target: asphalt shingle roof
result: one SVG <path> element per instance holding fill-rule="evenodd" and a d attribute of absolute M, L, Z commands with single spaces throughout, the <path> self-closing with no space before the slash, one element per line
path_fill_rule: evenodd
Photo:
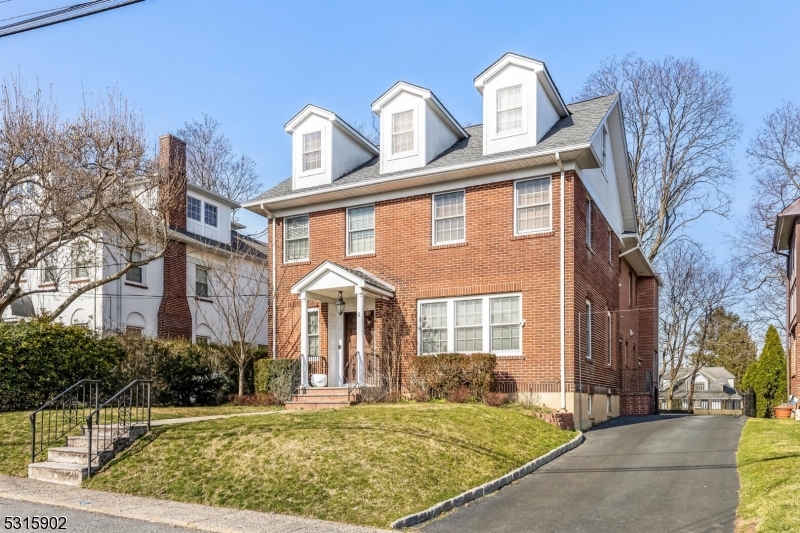
<path fill-rule="evenodd" d="M 172 227 L 171 229 L 184 236 L 203 244 L 229 252 L 242 254 L 257 259 L 266 260 L 267 256 L 265 252 L 266 246 L 264 243 L 233 230 L 231 232 L 231 242 L 228 244 L 182 229 Z"/>
<path fill-rule="evenodd" d="M 483 125 L 478 125 L 464 128 L 471 136 L 456 143 L 428 164 L 425 169 L 443 168 L 462 164 L 488 162 L 492 160 L 517 155 L 544 153 L 581 144 L 587 143 L 608 111 L 617 96 L 613 94 L 567 105 L 570 115 L 558 121 L 535 147 L 510 151 L 497 154 L 483 155 Z M 373 180 L 406 174 L 408 171 L 380 175 L 379 157 L 376 157 L 331 183 L 303 189 L 303 192 L 333 190 L 342 186 L 369 182 Z M 291 176 L 290 177 L 248 202 L 267 202 L 293 193 Z"/>
<path fill-rule="evenodd" d="M 369 283 L 374 286 L 389 292 L 394 292 L 395 288 L 385 282 L 365 271 L 361 269 L 355 269 L 344 266 L 340 264 L 331 262 L 340 268 Z"/>

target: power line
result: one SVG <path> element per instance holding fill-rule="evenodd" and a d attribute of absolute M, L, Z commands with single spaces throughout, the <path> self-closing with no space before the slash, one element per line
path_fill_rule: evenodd
<path fill-rule="evenodd" d="M 145 0 L 93 0 L 87 2 L 50 10 L 31 13 L 20 16 L 39 15 L 0 27 L 0 38 L 76 19 L 144 1 Z M 11 20 L 17 17 L 2 20 Z"/>

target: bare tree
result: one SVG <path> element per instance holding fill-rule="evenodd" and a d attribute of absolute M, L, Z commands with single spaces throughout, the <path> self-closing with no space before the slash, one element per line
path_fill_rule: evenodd
<path fill-rule="evenodd" d="M 786 258 L 772 252 L 772 244 L 776 215 L 800 196 L 800 104 L 787 102 L 766 117 L 762 126 L 751 141 L 747 152 L 755 178 L 753 197 L 748 216 L 738 229 L 737 236 L 738 266 L 742 283 L 751 295 L 748 301 L 750 315 L 765 324 L 782 322 L 785 317 Z"/>
<path fill-rule="evenodd" d="M 374 145 L 376 146 L 380 145 L 380 132 L 376 118 L 373 114 L 371 124 L 361 120 L 351 123 L 352 127 L 366 139 Z"/>
<path fill-rule="evenodd" d="M 23 301 L 35 293 L 63 291 L 64 301 L 48 316 L 55 318 L 80 296 L 162 256 L 166 248 L 170 213 L 181 198 L 176 184 L 180 178 L 175 168 L 160 168 L 147 144 L 141 118 L 129 109 L 128 103 L 114 90 L 94 105 L 86 100 L 76 119 L 62 120 L 55 105 L 38 90 L 29 93 L 17 79 L 3 82 L 0 98 L 0 259 L 0 315 L 15 301 Z M 65 285 L 66 271 L 74 278 L 96 264 L 96 246 L 113 251 L 113 264 L 92 278 Z M 47 282 L 33 288 L 23 282 L 27 273 L 40 268 Z M 74 260 L 82 261 L 80 273 Z"/>
<path fill-rule="evenodd" d="M 663 286 L 661 292 L 661 306 L 660 327 L 662 348 L 659 381 L 667 380 L 670 385 L 666 392 L 667 405 L 671 404 L 678 374 L 681 368 L 690 368 L 692 372 L 690 380 L 690 404 L 695 373 L 709 362 L 708 342 L 712 325 L 711 318 L 716 310 L 730 303 L 736 289 L 733 273 L 716 267 L 697 245 L 686 241 L 679 241 L 665 251 L 660 260 L 663 274 Z"/>
<path fill-rule="evenodd" d="M 270 291 L 269 280 L 269 269 L 265 267 L 266 251 L 263 244 L 246 238 L 235 238 L 230 247 L 207 248 L 197 255 L 197 260 L 208 272 L 208 295 L 202 295 L 212 303 L 198 302 L 198 310 L 221 342 L 221 351 L 238 366 L 238 395 L 244 394 L 244 378 L 247 365 L 256 356 L 258 335 L 266 323 Z"/>
<path fill-rule="evenodd" d="M 238 155 L 234 154 L 231 142 L 221 131 L 221 124 L 213 118 L 203 113 L 202 120 L 193 119 L 184 123 L 183 127 L 177 131 L 176 135 L 187 142 L 187 156 L 186 160 L 187 176 L 189 182 L 238 202 L 250 199 L 260 191 L 262 186 L 255 169 L 255 161 L 246 155 Z"/>
<path fill-rule="evenodd" d="M 731 203 L 730 188 L 733 178 L 731 153 L 741 133 L 741 128 L 734 115 L 732 105 L 733 95 L 727 79 L 722 73 L 702 69 L 695 60 L 670 57 L 650 61 L 630 55 L 620 60 L 614 58 L 606 61 L 585 82 L 579 97 L 583 99 L 616 93 L 621 96 L 630 157 L 630 166 L 636 199 L 639 230 L 647 257 L 652 261 L 692 223 L 707 214 L 727 215 Z"/>

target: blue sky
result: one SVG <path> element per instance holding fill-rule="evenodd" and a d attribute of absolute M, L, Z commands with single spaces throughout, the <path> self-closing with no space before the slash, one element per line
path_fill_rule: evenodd
<path fill-rule="evenodd" d="M 432 89 L 460 122 L 481 123 L 480 97 L 471 80 L 504 52 L 512 51 L 544 60 L 565 99 L 571 101 L 590 72 L 606 57 L 635 53 L 649 59 L 670 55 L 695 57 L 703 67 L 727 73 L 735 95 L 735 111 L 745 130 L 736 154 L 738 175 L 733 216 L 742 216 L 751 196 L 749 169 L 744 154 L 747 142 L 765 115 L 786 100 L 800 100 L 799 2 L 794 0 L 765 2 L 710 1 L 474 2 L 429 1 L 421 2 L 202 0 L 148 0 L 132 6 L 0 39 L 0 70 L 3 76 L 19 75 L 32 86 L 51 87 L 63 113 L 70 114 L 79 106 L 82 91 L 101 91 L 116 85 L 143 113 L 151 137 L 178 129 L 185 120 L 207 113 L 220 121 L 237 151 L 253 157 L 265 186 L 272 186 L 289 175 L 290 139 L 282 125 L 307 103 L 320 105 L 351 121 L 371 122 L 370 104 L 399 78 Z M 728 248 L 721 236 L 733 230 L 734 222 L 707 218 L 695 227 L 696 234 L 723 258 Z M 0 3 L 0 19 L 71 4 L 78 0 L 12 0 Z M 257 217 L 247 218 L 245 224 L 264 224 Z"/>

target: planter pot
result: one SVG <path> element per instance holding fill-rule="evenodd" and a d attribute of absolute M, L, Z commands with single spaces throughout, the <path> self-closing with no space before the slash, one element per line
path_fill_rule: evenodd
<path fill-rule="evenodd" d="M 773 408 L 775 419 L 788 419 L 791 417 L 792 407 L 790 406 L 779 406 Z"/>

